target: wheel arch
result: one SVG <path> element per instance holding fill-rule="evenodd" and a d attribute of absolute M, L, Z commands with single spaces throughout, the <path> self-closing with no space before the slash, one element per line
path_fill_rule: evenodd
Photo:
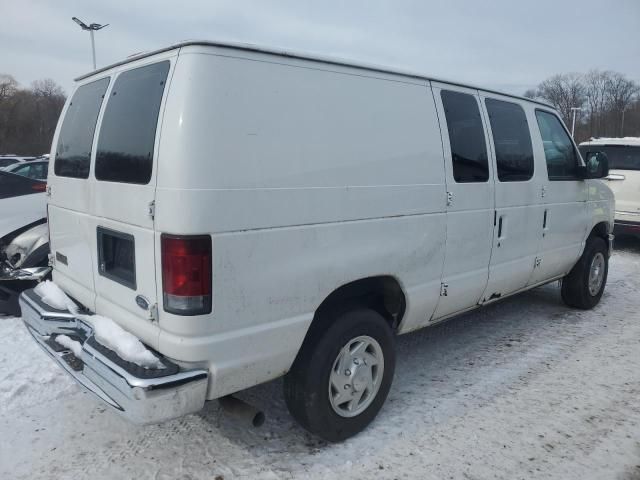
<path fill-rule="evenodd" d="M 342 285 L 332 291 L 320 304 L 316 310 L 311 324 L 307 332 L 305 340 L 325 330 L 333 321 L 331 313 L 342 309 L 359 306 L 370 308 L 382 315 L 395 333 L 406 311 L 406 296 L 398 279 L 388 274 L 358 279 Z"/>
<path fill-rule="evenodd" d="M 606 241 L 608 240 L 608 236 L 612 229 L 610 223 L 605 221 L 601 221 L 593 226 L 587 238 L 587 239 L 594 237 L 599 237 Z"/>

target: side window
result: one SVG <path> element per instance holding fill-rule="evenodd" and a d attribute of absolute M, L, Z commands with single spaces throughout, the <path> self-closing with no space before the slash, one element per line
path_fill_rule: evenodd
<path fill-rule="evenodd" d="M 534 161 L 531 137 L 525 112 L 519 104 L 487 98 L 485 102 L 490 121 L 495 149 L 498 177 L 500 182 L 526 181 L 532 178 L 534 171 Z"/>
<path fill-rule="evenodd" d="M 536 117 L 543 143 L 549 180 L 572 180 L 577 179 L 576 168 L 578 165 L 578 158 L 573 144 L 569 136 L 557 116 L 551 113 L 540 110 L 536 110 Z"/>
<path fill-rule="evenodd" d="M 95 176 L 99 180 L 138 184 L 146 184 L 151 180 L 154 146 L 160 105 L 169 68 L 169 60 L 124 72 L 117 77 L 109 99 L 101 125 L 96 156 Z"/>
<path fill-rule="evenodd" d="M 452 155 L 454 181 L 461 183 L 480 182 L 487 182 L 489 178 L 488 160 L 483 126 L 477 102 L 474 96 L 469 94 L 445 90 L 441 90 L 441 96 L 444 108 Z"/>
<path fill-rule="evenodd" d="M 13 170 L 12 173 L 28 177 L 30 176 L 31 169 L 31 165 L 25 165 L 20 167 Z"/>
<path fill-rule="evenodd" d="M 57 144 L 54 171 L 57 176 L 87 179 L 89 175 L 91 151 L 98 115 L 109 81 L 108 77 L 82 86 L 77 89 L 72 98 L 64 118 Z"/>

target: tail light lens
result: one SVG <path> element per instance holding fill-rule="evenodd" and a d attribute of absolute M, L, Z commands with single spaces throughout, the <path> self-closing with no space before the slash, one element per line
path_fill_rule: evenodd
<path fill-rule="evenodd" d="M 162 274 L 164 311 L 179 315 L 198 315 L 211 313 L 212 283 L 212 244 L 210 236 L 179 236 L 162 234 L 161 241 Z"/>

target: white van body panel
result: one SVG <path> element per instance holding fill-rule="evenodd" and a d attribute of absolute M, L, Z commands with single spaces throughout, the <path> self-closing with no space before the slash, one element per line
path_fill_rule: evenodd
<path fill-rule="evenodd" d="M 493 239 L 494 196 L 493 167 L 489 161 L 489 181 L 482 183 L 456 183 L 454 179 L 450 141 L 445 120 L 445 114 L 441 94 L 442 90 L 464 93 L 474 96 L 480 109 L 478 90 L 436 82 L 432 82 L 433 94 L 441 121 L 441 131 L 444 153 L 443 164 L 445 169 L 447 189 L 450 199 L 447 206 L 446 254 L 442 282 L 447 287 L 447 295 L 440 298 L 433 320 L 436 321 L 458 312 L 477 306 L 487 285 L 489 264 Z M 488 149 L 489 139 L 485 131 L 485 143 Z"/>
<path fill-rule="evenodd" d="M 194 361 L 209 357 L 216 370 L 216 394 L 229 392 L 248 381 L 244 372 L 265 369 L 254 378 L 279 376 L 289 368 L 303 340 L 316 309 L 331 292 L 355 279 L 381 275 L 395 275 L 405 288 L 407 306 L 402 331 L 425 326 L 438 302 L 444 250 L 446 192 L 442 167 L 442 147 L 434 104 L 426 82 L 347 69 L 337 72 L 305 60 L 278 61 L 260 54 L 190 46 L 181 52 L 165 113 L 156 197 L 156 246 L 161 232 L 188 234 L 212 233 L 214 254 L 213 315 L 190 319 L 161 312 L 159 349 L 172 357 Z M 199 159 L 195 168 L 185 168 L 181 158 Z M 399 251 L 408 253 L 404 260 L 397 257 Z"/>
<path fill-rule="evenodd" d="M 393 278 L 403 291 L 405 307 L 396 332 L 408 332 L 490 301 L 495 293 L 502 297 L 557 277 L 550 273 L 567 272 L 578 257 L 591 228 L 599 222 L 610 223 L 611 201 L 601 181 L 580 182 L 568 190 L 547 186 L 544 153 L 536 131 L 534 102 L 504 97 L 523 106 L 532 134 L 536 173 L 530 182 L 501 186 L 496 178 L 490 124 L 483 105 L 485 97 L 504 98 L 490 92 L 412 76 L 249 49 L 191 43 L 102 70 L 81 80 L 80 86 L 109 76 L 108 98 L 120 73 L 169 59 L 171 64 L 158 118 L 151 181 L 143 186 L 100 181 L 95 178 L 95 153 L 107 101 L 103 103 L 98 117 L 88 179 L 62 178 L 50 168 L 52 251 L 66 256 L 67 265 L 56 260 L 53 279 L 68 293 L 92 311 L 111 318 L 166 357 L 181 365 L 203 366 L 209 371 L 207 399 L 217 398 L 287 373 L 321 304 L 340 287 L 371 277 Z M 212 312 L 206 315 L 180 316 L 163 310 L 161 234 L 210 236 L 212 240 Z M 485 184 L 455 184 L 451 169 L 451 151 L 439 91 L 445 88 L 473 94 L 482 112 L 491 179 Z M 96 231 L 99 226 L 135 237 L 136 289 L 124 286 L 99 274 Z M 557 221 L 547 233 L 542 230 L 543 211 L 557 204 Z M 534 273 L 535 258 L 558 265 L 558 272 Z M 505 215 L 506 238 L 497 238 L 494 217 Z M 157 312 L 141 309 L 135 300 L 139 295 L 157 305 Z M 576 215 L 563 223 L 563 215 Z M 551 195 L 542 196 L 543 185 Z"/>

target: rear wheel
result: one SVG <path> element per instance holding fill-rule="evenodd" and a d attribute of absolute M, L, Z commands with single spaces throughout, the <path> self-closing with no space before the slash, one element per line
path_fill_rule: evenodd
<path fill-rule="evenodd" d="M 328 441 L 340 441 L 352 436 L 364 429 L 375 417 L 385 401 L 390 388 L 395 368 L 395 340 L 393 332 L 383 317 L 374 310 L 359 308 L 333 314 L 329 328 L 319 333 L 312 333 L 305 342 L 289 373 L 285 377 L 284 386 L 285 400 L 292 415 L 304 428 Z"/>
<path fill-rule="evenodd" d="M 567 305 L 577 308 L 584 309 L 590 309 L 599 303 L 604 291 L 608 274 L 608 257 L 607 246 L 604 240 L 598 237 L 593 237 L 588 240 L 582 256 L 570 272 L 563 280 L 561 293 L 564 301 Z"/>

